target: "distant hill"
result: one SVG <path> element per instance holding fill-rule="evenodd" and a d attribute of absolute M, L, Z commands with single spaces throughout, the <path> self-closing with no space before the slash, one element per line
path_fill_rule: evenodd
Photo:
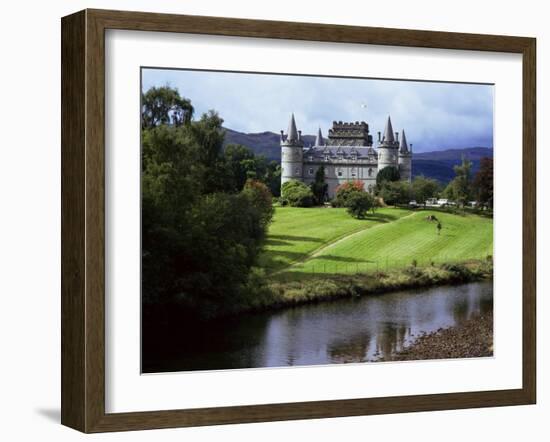
<path fill-rule="evenodd" d="M 230 144 L 240 144 L 248 147 L 253 150 L 256 155 L 263 155 L 270 160 L 275 160 L 280 162 L 281 158 L 280 138 L 280 134 L 276 134 L 272 132 L 251 133 L 247 134 L 225 128 L 226 132 L 225 141 L 225 145 Z M 306 146 L 315 142 L 315 136 L 309 135 L 302 135 Z"/>
<path fill-rule="evenodd" d="M 423 175 L 437 180 L 444 184 L 448 183 L 455 176 L 453 166 L 460 164 L 463 156 L 474 164 L 472 164 L 473 173 L 476 173 L 479 168 L 481 158 L 486 157 L 493 158 L 493 149 L 482 147 L 471 147 L 473 148 L 455 149 L 418 153 L 414 153 L 412 165 L 413 171 L 413 176 Z"/>
<path fill-rule="evenodd" d="M 478 169 L 481 158 L 486 157 L 493 157 L 493 149 L 482 147 L 471 147 L 462 149 L 451 149 L 439 151 L 415 153 L 413 160 L 413 176 L 423 175 L 430 178 L 436 179 L 444 184 L 448 183 L 454 176 L 453 166 L 461 163 L 463 154 L 466 159 L 472 161 L 474 174 Z M 258 133 L 251 133 L 247 134 L 225 128 L 226 132 L 225 141 L 225 145 L 230 144 L 240 144 L 248 147 L 253 150 L 256 155 L 264 155 L 267 159 L 281 161 L 280 139 L 280 135 L 269 131 Z M 315 136 L 311 135 L 302 135 L 306 146 L 314 144 L 315 140 Z"/>

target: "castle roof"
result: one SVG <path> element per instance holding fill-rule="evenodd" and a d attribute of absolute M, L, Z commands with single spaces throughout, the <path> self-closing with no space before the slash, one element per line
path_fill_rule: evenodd
<path fill-rule="evenodd" d="M 295 121 L 294 114 L 292 113 L 287 132 L 287 141 L 297 141 L 298 139 L 298 135 Z"/>
<path fill-rule="evenodd" d="M 400 148 L 400 153 L 404 154 L 409 153 L 408 145 L 407 142 L 405 132 L 403 129 L 401 133 Z"/>
<path fill-rule="evenodd" d="M 389 115 L 388 117 L 383 137 L 382 142 L 385 143 L 394 143 L 395 141 L 393 129 L 390 117 Z"/>

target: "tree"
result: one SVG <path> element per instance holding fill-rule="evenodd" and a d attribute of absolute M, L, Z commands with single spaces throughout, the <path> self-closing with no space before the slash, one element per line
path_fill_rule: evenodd
<path fill-rule="evenodd" d="M 389 181 L 387 182 L 383 182 L 380 189 L 378 193 L 385 203 L 390 205 L 401 204 L 406 204 L 410 201 L 411 197 L 411 186 L 409 183 L 401 181 Z"/>
<path fill-rule="evenodd" d="M 230 144 L 225 147 L 224 155 L 232 174 L 235 190 L 239 191 L 243 189 L 247 180 L 250 178 L 257 178 L 257 172 L 256 159 L 253 151 L 244 145 Z"/>
<path fill-rule="evenodd" d="M 223 128 L 223 119 L 213 109 L 202 115 L 200 119 L 184 127 L 189 132 L 189 136 L 198 146 L 198 154 L 194 161 L 204 166 L 206 172 L 203 178 L 203 183 L 205 187 L 205 193 L 224 192 L 231 191 L 234 186 L 233 181 L 232 173 L 228 164 L 223 154 L 223 147 L 225 135 L 225 131 Z"/>
<path fill-rule="evenodd" d="M 177 89 L 166 86 L 162 87 L 152 87 L 146 93 L 142 93 L 142 129 L 152 128 L 164 124 L 170 124 L 176 126 L 187 124 L 191 121 L 194 111 L 191 101 L 181 97 Z"/>
<path fill-rule="evenodd" d="M 270 161 L 267 165 L 265 176 L 263 180 L 270 190 L 271 194 L 276 197 L 280 196 L 281 186 L 280 187 L 281 179 L 281 168 L 280 164 L 276 161 Z"/>
<path fill-rule="evenodd" d="M 273 217 L 274 211 L 272 196 L 267 186 L 263 182 L 249 178 L 245 184 L 242 194 L 247 197 L 254 207 L 259 211 L 262 227 L 266 230 Z"/>
<path fill-rule="evenodd" d="M 359 219 L 364 219 L 369 210 L 374 210 L 376 205 L 374 197 L 370 193 L 362 191 L 363 192 L 355 191 L 348 196 L 347 202 L 347 212 L 352 216 Z"/>
<path fill-rule="evenodd" d="M 480 167 L 474 178 L 473 185 L 473 190 L 478 202 L 487 207 L 492 208 L 493 204 L 493 160 L 487 157 L 483 157 L 480 162 Z"/>
<path fill-rule="evenodd" d="M 377 186 L 379 187 L 385 182 L 392 182 L 400 180 L 400 174 L 397 168 L 392 166 L 388 166 L 380 170 L 377 175 L 376 180 Z"/>
<path fill-rule="evenodd" d="M 350 196 L 351 195 L 357 192 L 364 192 L 364 187 L 362 182 L 358 180 L 352 181 L 347 181 L 337 187 L 335 192 L 336 196 L 332 202 L 333 207 L 347 207 L 347 201 Z"/>
<path fill-rule="evenodd" d="M 314 201 L 316 205 L 321 205 L 324 203 L 327 193 L 328 185 L 325 181 L 325 171 L 324 166 L 321 166 L 316 172 L 315 176 L 315 180 L 310 186 L 314 197 Z"/>
<path fill-rule="evenodd" d="M 439 185 L 438 181 L 422 176 L 418 176 L 413 179 L 411 186 L 412 186 L 412 195 L 416 201 L 420 204 L 426 205 L 426 201 L 430 198 L 436 197 L 439 190 Z"/>
<path fill-rule="evenodd" d="M 196 121 L 191 120 L 184 124 L 175 124 L 173 120 L 161 119 L 154 124 L 146 124 L 142 132 L 142 288 L 144 304 L 164 312 L 174 311 L 185 312 L 185 319 L 207 317 L 230 311 L 249 297 L 253 266 L 256 264 L 273 212 L 269 190 L 263 183 L 251 181 L 237 194 L 232 186 L 232 174 L 223 152 L 224 133 L 221 119 L 216 112 L 209 112 Z M 167 103 L 157 103 L 159 109 L 169 107 Z"/>
<path fill-rule="evenodd" d="M 449 199 L 454 201 L 461 206 L 464 207 L 467 202 L 471 199 L 472 193 L 472 184 L 471 173 L 472 163 L 463 157 L 461 165 L 454 166 L 455 177 L 448 185 L 444 191 L 444 195 Z"/>
<path fill-rule="evenodd" d="M 281 195 L 283 202 L 293 207 L 311 207 L 314 202 L 314 196 L 310 188 L 305 184 L 299 181 L 295 180 L 291 180 L 284 183 L 282 187 Z"/>

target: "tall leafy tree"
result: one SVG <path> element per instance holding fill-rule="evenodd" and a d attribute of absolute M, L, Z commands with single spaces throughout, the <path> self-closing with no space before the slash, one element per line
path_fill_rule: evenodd
<path fill-rule="evenodd" d="M 454 165 L 455 177 L 448 185 L 444 191 L 444 195 L 448 198 L 456 202 L 463 207 L 465 206 L 472 197 L 472 162 L 468 160 L 463 156 L 461 165 Z"/>
<path fill-rule="evenodd" d="M 180 96 L 178 90 L 167 86 L 161 87 L 152 87 L 146 92 L 142 94 L 141 103 L 142 101 L 142 129 L 157 127 L 162 124 L 167 124 L 177 126 L 189 123 L 193 117 L 194 109 L 189 100 Z"/>
<path fill-rule="evenodd" d="M 474 192 L 478 201 L 486 207 L 492 208 L 493 204 L 493 159 L 485 157 L 480 160 L 480 167 L 474 178 L 473 185 Z"/>
<path fill-rule="evenodd" d="M 165 118 L 155 119 L 156 123 L 145 125 L 142 132 L 142 290 L 144 303 L 155 306 L 163 312 L 173 312 L 175 307 L 183 307 L 187 319 L 226 313 L 244 303 L 250 295 L 250 278 L 266 234 L 267 226 L 272 216 L 271 197 L 265 185 L 253 182 L 241 192 L 236 192 L 232 186 L 232 176 L 223 152 L 224 132 L 222 128 L 223 120 L 214 112 L 208 112 L 199 119 L 180 124 Z M 160 100 L 166 95 L 168 103 L 156 104 L 158 108 L 169 109 L 172 94 L 156 96 Z M 154 311 L 150 307 L 143 312 Z"/>
<path fill-rule="evenodd" d="M 421 204 L 426 205 L 426 201 L 430 198 L 436 197 L 439 190 L 439 185 L 438 181 L 422 176 L 418 176 L 413 179 L 411 186 L 412 186 L 412 194 L 414 198 L 417 202 Z"/>
<path fill-rule="evenodd" d="M 325 170 L 323 165 L 317 169 L 315 176 L 315 182 L 311 183 L 310 187 L 314 196 L 314 201 L 316 205 L 322 205 L 325 201 L 328 189 L 328 185 L 325 181 Z"/>

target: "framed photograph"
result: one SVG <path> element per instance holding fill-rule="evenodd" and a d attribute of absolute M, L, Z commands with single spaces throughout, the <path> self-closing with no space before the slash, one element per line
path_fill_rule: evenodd
<path fill-rule="evenodd" d="M 98 432 L 531 404 L 536 401 L 535 289 L 536 275 L 536 169 L 535 42 L 534 38 L 98 10 L 87 10 L 62 18 L 62 423 L 84 432 Z"/>

